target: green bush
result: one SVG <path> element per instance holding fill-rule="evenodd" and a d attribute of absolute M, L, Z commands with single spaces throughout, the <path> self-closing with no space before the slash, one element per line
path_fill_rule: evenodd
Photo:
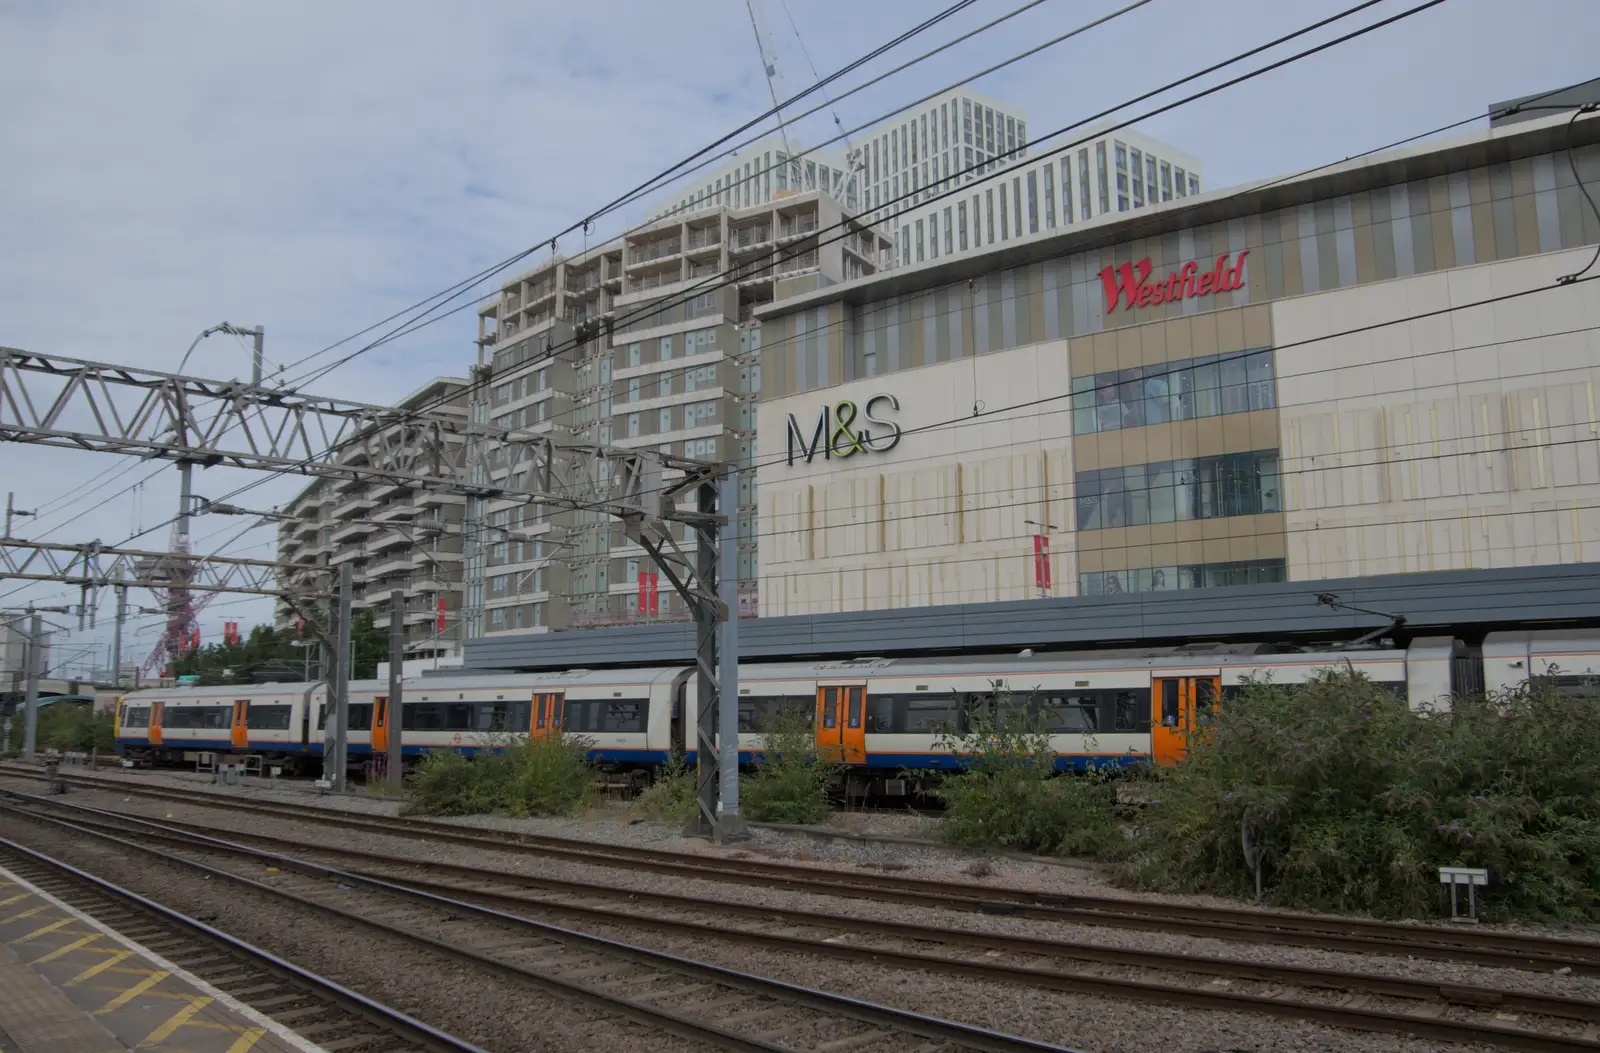
<path fill-rule="evenodd" d="M 946 733 L 939 742 L 964 762 L 964 770 L 944 778 L 935 793 L 946 805 L 940 835 L 950 843 L 971 847 L 1000 847 L 1035 853 L 1095 855 L 1121 840 L 1112 785 L 1104 774 L 1092 770 L 1081 775 L 1056 776 L 1047 722 L 1004 694 L 991 705 L 969 714 L 968 730 L 964 734 Z"/>
<path fill-rule="evenodd" d="M 825 762 L 817 756 L 814 730 L 804 714 L 785 711 L 770 719 L 763 730 L 765 745 L 752 774 L 741 778 L 741 810 L 755 821 L 792 824 L 812 824 L 822 821 L 829 813 L 828 787 L 838 770 L 838 765 Z"/>
<path fill-rule="evenodd" d="M 79 702 L 55 702 L 39 708 L 36 741 L 38 750 L 85 752 L 95 749 L 109 752 L 115 747 L 113 714 L 95 712 L 90 704 Z M 8 752 L 19 752 L 23 745 L 25 716 L 24 707 L 19 705 L 12 717 L 11 736 L 6 745 Z"/>
<path fill-rule="evenodd" d="M 529 739 L 518 744 L 498 744 L 470 759 L 459 751 L 441 751 L 429 754 L 406 781 L 407 813 L 426 815 L 460 815 L 494 813 L 522 816 L 572 815 L 580 811 L 592 799 L 594 772 L 586 757 L 589 743 L 582 738 L 553 735 Z"/>
<path fill-rule="evenodd" d="M 1245 862 L 1245 839 L 1259 854 L 1263 892 L 1269 901 L 1294 908 L 1433 918 L 1448 908 L 1448 891 L 1437 880 L 1438 865 L 1487 867 L 1491 883 L 1477 898 L 1487 918 L 1600 919 L 1600 712 L 1593 701 L 1536 688 L 1491 699 L 1458 700 L 1449 712 L 1412 711 L 1404 700 L 1353 672 L 1329 672 L 1294 688 L 1259 681 L 1225 703 L 1209 726 L 1191 738 L 1187 760 L 1168 771 L 1152 773 L 1146 809 L 1117 875 L 1128 884 L 1156 889 L 1255 895 L 1255 872 Z"/>
<path fill-rule="evenodd" d="M 639 797 L 634 807 L 648 818 L 667 824 L 680 825 L 688 823 L 697 813 L 696 770 L 687 764 L 683 754 L 675 750 L 667 764 L 657 771 L 653 782 Z"/>

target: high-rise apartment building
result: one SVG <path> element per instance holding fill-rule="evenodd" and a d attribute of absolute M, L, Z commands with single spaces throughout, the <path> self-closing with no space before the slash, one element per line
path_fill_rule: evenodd
<path fill-rule="evenodd" d="M 488 357 L 472 411 L 479 421 L 500 427 L 630 448 L 649 448 L 696 459 L 754 463 L 754 402 L 761 385 L 760 329 L 748 323 L 756 307 L 779 298 L 878 273 L 890 264 L 890 242 L 853 217 L 833 193 L 830 166 L 830 190 L 802 190 L 749 206 L 686 207 L 580 255 L 555 258 L 505 283 L 498 299 L 480 310 L 480 346 Z M 649 558 L 602 512 L 555 511 L 514 499 L 467 505 L 468 523 L 484 522 L 482 550 L 467 552 L 465 591 L 469 635 L 527 632 L 688 616 L 666 582 L 652 577 Z M 740 545 L 741 610 L 754 614 L 754 539 Z M 483 456 L 485 478 L 500 482 L 517 469 L 492 445 Z M 747 482 L 740 492 L 740 533 L 752 537 L 756 494 Z M 515 531 L 522 540 L 496 540 L 494 528 Z"/>
<path fill-rule="evenodd" d="M 697 178 L 691 186 L 658 203 L 649 213 L 649 220 L 718 208 L 747 209 L 811 191 L 827 194 L 852 213 L 860 210 L 860 179 L 844 149 L 837 147 L 808 148 L 785 134 L 773 134 L 743 149 L 730 161 Z"/>
<path fill-rule="evenodd" d="M 451 658 L 461 655 L 464 547 L 462 533 L 464 501 L 462 497 L 389 484 L 316 479 L 283 508 L 278 535 L 279 561 L 305 570 L 300 579 L 328 587 L 334 583 L 341 563 L 352 565 L 354 612 L 370 609 L 379 628 L 389 627 L 391 592 L 399 588 L 405 594 L 406 652 L 407 659 Z M 441 376 L 401 400 L 398 407 L 466 418 L 468 380 Z M 294 628 L 301 614 L 281 598 L 275 607 L 278 628 Z M 339 457 L 345 463 L 362 464 L 367 456 L 366 449 L 353 447 Z M 388 428 L 372 436 L 381 445 Z"/>

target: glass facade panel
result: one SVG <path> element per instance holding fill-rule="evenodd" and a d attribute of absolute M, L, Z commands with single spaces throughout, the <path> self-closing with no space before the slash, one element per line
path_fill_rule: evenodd
<path fill-rule="evenodd" d="M 1074 434 L 1084 434 L 1272 408 L 1276 405 L 1272 349 L 1253 349 L 1224 355 L 1209 356 L 1074 378 L 1072 382 Z"/>
<path fill-rule="evenodd" d="M 1226 454 L 1080 472 L 1076 476 L 1077 529 L 1083 531 L 1192 520 L 1253 515 L 1280 511 L 1279 460 L 1276 449 L 1236 454 Z"/>
<path fill-rule="evenodd" d="M 1086 596 L 1097 596 L 1180 590 L 1286 581 L 1286 565 L 1283 559 L 1265 559 L 1261 560 L 1130 569 L 1126 570 L 1082 573 L 1079 579 L 1079 594 Z"/>

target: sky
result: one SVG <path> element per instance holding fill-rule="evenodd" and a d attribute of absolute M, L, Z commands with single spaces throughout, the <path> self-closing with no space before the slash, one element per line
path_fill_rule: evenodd
<path fill-rule="evenodd" d="M 386 0 L 235 2 L 7 0 L 0 8 L 0 345 L 171 372 L 199 332 L 222 321 L 265 328 L 269 375 L 556 233 L 765 111 L 770 104 L 745 0 L 675 0 L 672 4 Z M 1399 23 L 1136 126 L 1202 160 L 1209 189 L 1320 165 L 1486 111 L 1488 104 L 1600 75 L 1585 53 L 1600 34 L 1600 4 L 1590 0 L 1451 0 Z M 1023 109 L 1036 137 L 1346 8 L 1347 4 L 1296 0 L 1157 0 L 976 82 L 977 88 Z M 44 515 L 18 523 L 17 536 L 166 549 L 177 498 L 177 469 L 105 454 L 0 446 L 0 488 Z M 790 94 L 943 9 L 946 1 L 758 0 Z M 862 124 L 1119 7 L 1128 0 L 1043 0 L 1026 12 L 833 107 L 846 128 Z M 366 402 L 391 403 L 438 375 L 462 375 L 475 359 L 476 315 L 470 308 L 328 373 L 311 390 Z M 1022 5 L 1023 0 L 981 0 L 839 83 L 835 93 Z M 195 521 L 196 550 L 270 558 L 273 532 L 214 515 Z M 196 346 L 186 372 L 224 379 L 249 375 L 247 342 L 220 334 Z M 270 622 L 271 600 L 220 596 L 201 617 L 205 640 L 220 639 L 222 621 Z M 77 589 L 0 581 L 0 605 L 78 603 Z M 104 666 L 111 613 L 107 595 L 95 630 L 57 637 L 57 661 L 97 646 Z M 1307 39 L 1313 43 L 1410 8 L 1418 0 L 1386 0 Z M 196 473 L 195 492 L 212 498 L 262 476 L 217 468 Z M 265 509 L 291 498 L 304 481 L 273 478 L 235 500 Z M 153 648 L 159 619 L 140 617 L 126 629 L 125 662 Z M 600 220 L 589 244 L 643 219 L 649 199 Z M 790 131 L 807 144 L 827 138 L 833 117 L 825 110 Z M 569 234 L 557 247 L 580 252 L 585 238 Z M 1123 113 L 1130 118 L 1175 97 L 1168 95 Z"/>

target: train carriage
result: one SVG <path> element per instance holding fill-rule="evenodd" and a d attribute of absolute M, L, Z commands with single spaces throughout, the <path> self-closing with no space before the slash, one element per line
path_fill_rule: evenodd
<path fill-rule="evenodd" d="M 114 724 L 115 745 L 122 755 L 152 763 L 187 760 L 197 753 L 258 754 L 265 759 L 299 760 L 306 753 L 303 727 L 310 684 L 271 684 L 149 689 L 125 694 L 119 703 Z"/>

